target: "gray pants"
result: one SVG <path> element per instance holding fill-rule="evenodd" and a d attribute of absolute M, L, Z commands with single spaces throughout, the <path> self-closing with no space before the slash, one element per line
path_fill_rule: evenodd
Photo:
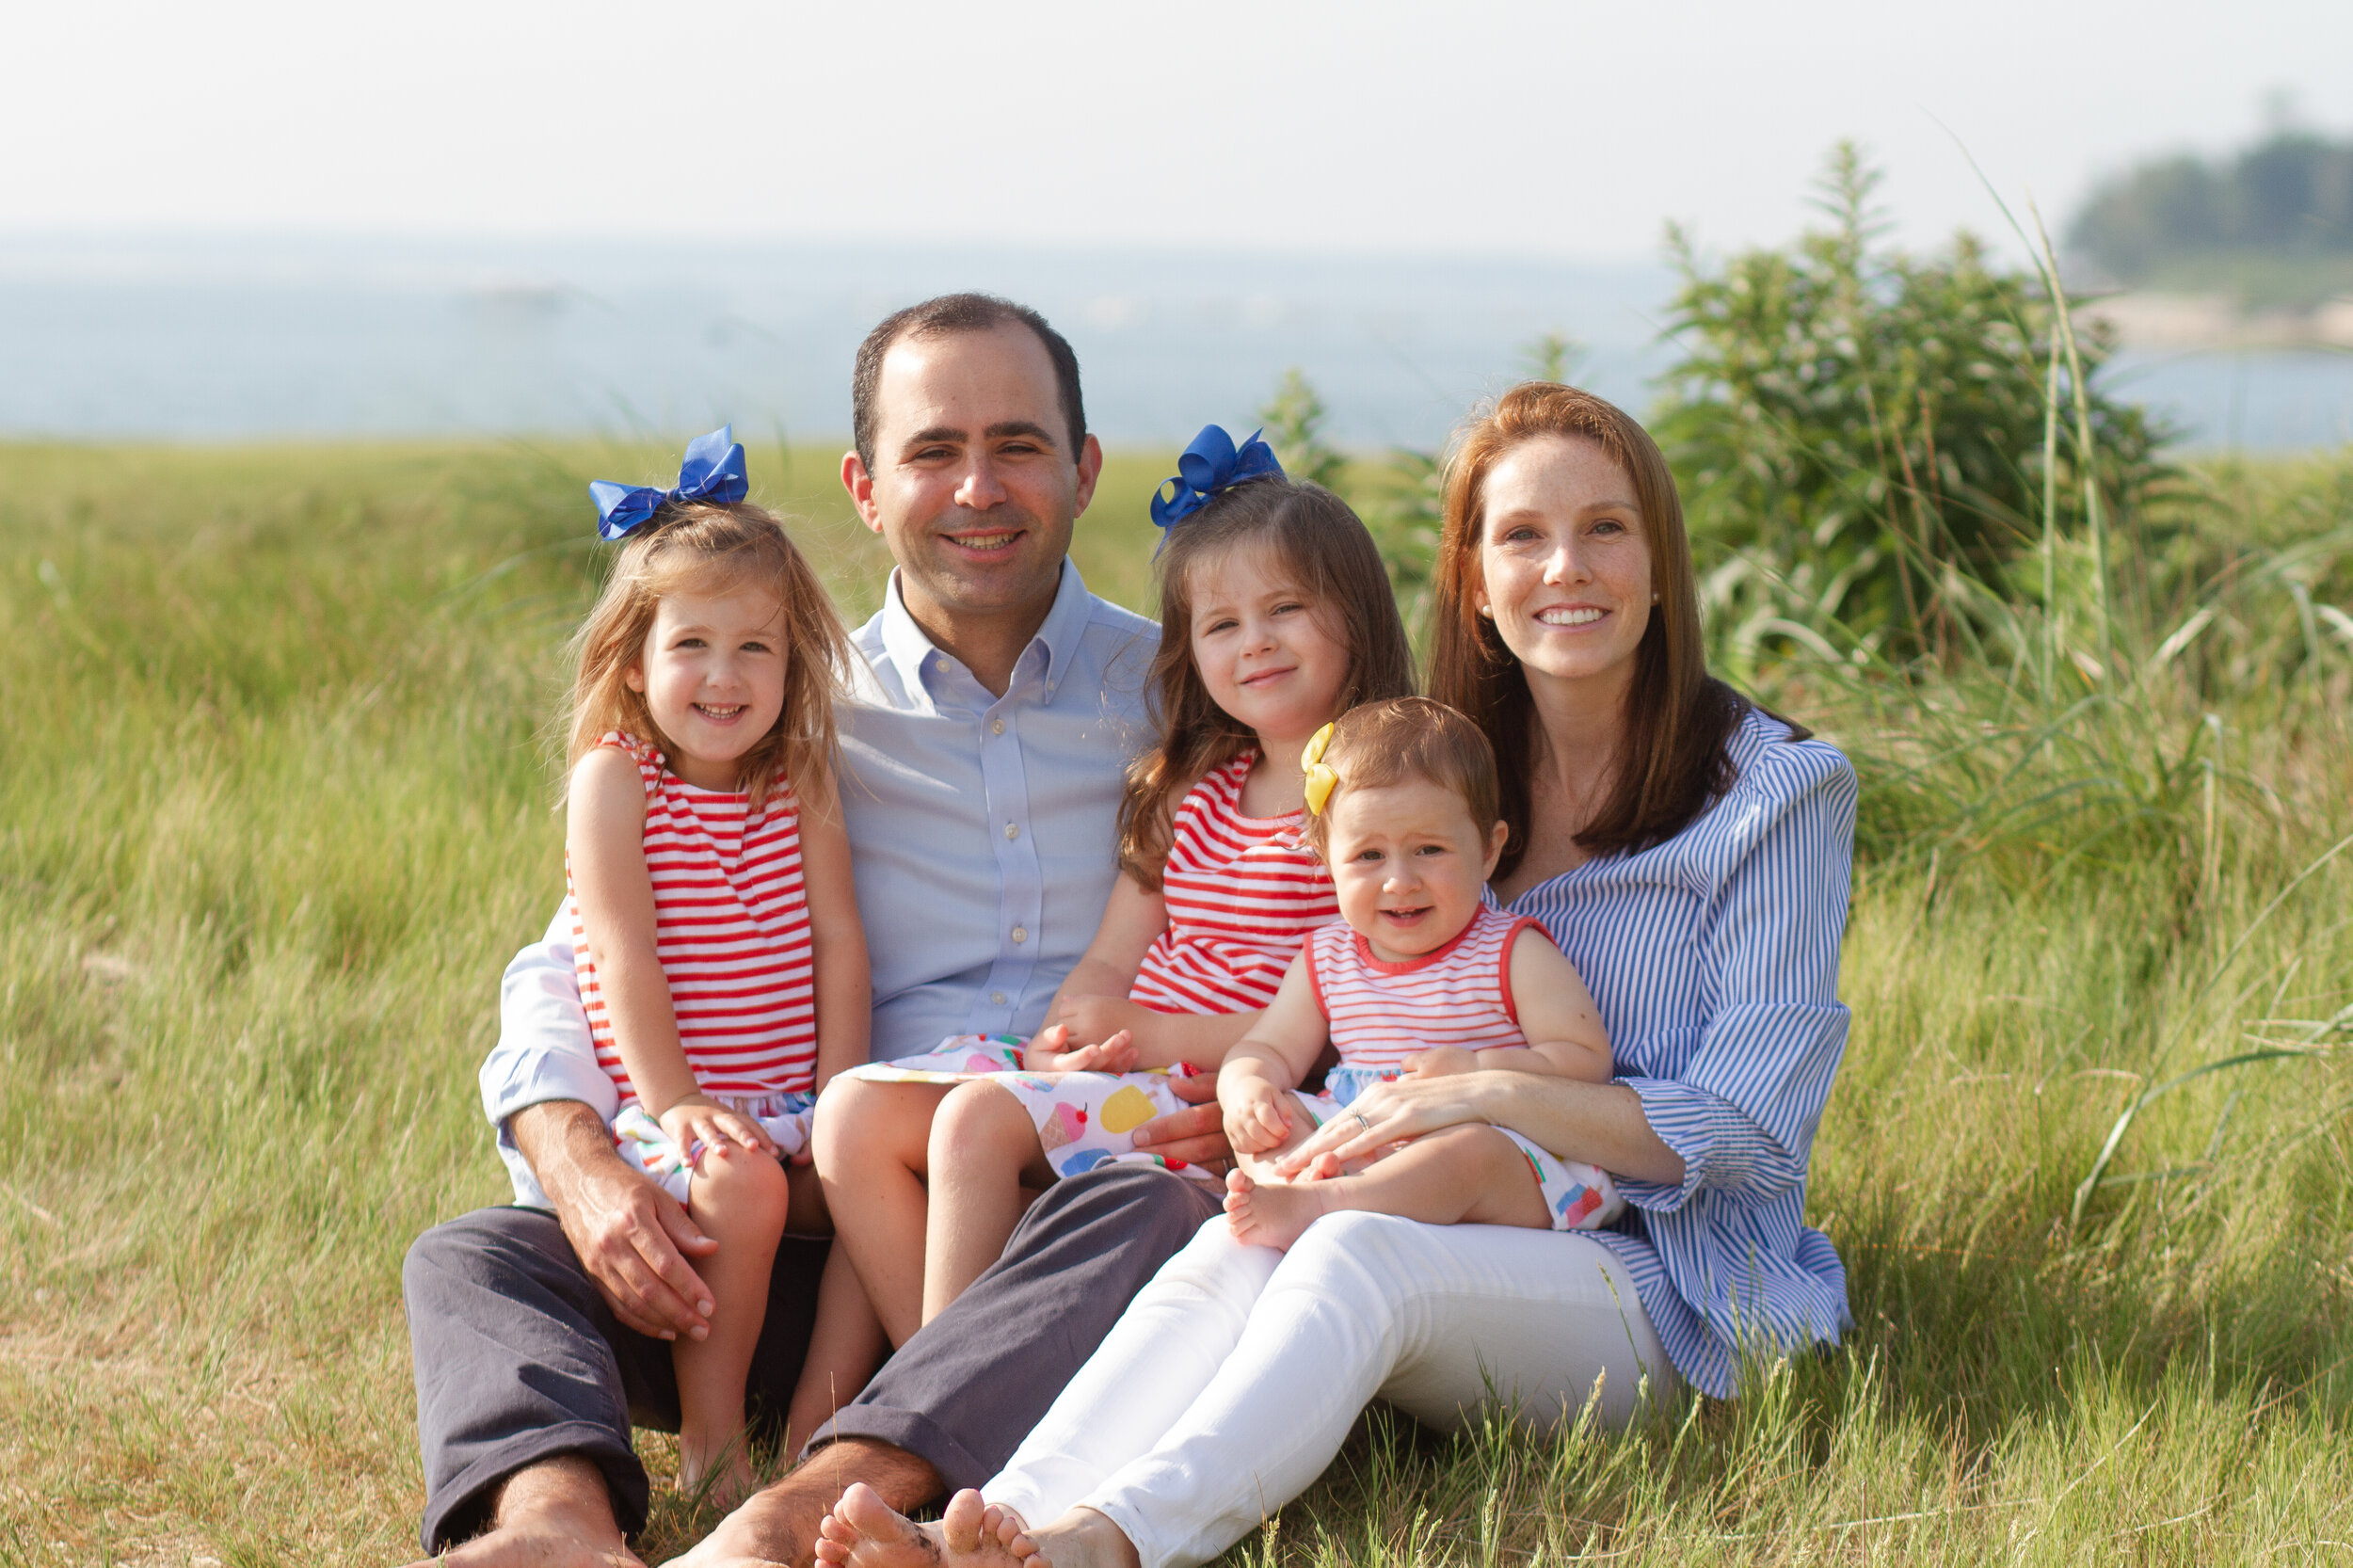
<path fill-rule="evenodd" d="M 492 1208 L 433 1227 L 411 1246 L 404 1271 L 427 1493 L 422 1540 L 433 1553 L 482 1528 L 500 1482 L 520 1468 L 558 1454 L 580 1454 L 602 1469 L 621 1528 L 634 1534 L 647 1519 L 648 1480 L 630 1445 L 632 1423 L 674 1431 L 680 1415 L 669 1345 L 625 1329 L 611 1315 L 551 1215 L 536 1209 Z M 928 1461 L 951 1488 L 974 1486 L 997 1472 L 1143 1286 L 1218 1208 L 1219 1189 L 1148 1167 L 1120 1164 L 1060 1181 L 1027 1213 L 1000 1261 L 893 1355 L 860 1397 L 812 1440 L 812 1448 L 839 1438 L 877 1439 Z M 773 1272 L 769 1312 L 746 1388 L 753 1421 L 781 1422 L 806 1352 L 825 1242 L 787 1237 Z"/>

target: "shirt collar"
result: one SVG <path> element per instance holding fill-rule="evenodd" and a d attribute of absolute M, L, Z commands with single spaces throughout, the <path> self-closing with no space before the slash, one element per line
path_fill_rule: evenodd
<path fill-rule="evenodd" d="M 1062 564 L 1056 597 L 1032 645 L 1043 645 L 1046 652 L 1046 690 L 1043 700 L 1049 704 L 1074 663 L 1091 616 L 1091 597 L 1075 565 L 1065 558 Z M 888 581 L 880 619 L 884 650 L 909 696 L 928 692 L 924 665 L 940 652 L 905 608 L 901 592 L 901 572 L 894 567 Z"/>

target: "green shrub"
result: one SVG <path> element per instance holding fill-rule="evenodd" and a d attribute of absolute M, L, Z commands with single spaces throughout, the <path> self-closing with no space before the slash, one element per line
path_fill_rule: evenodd
<path fill-rule="evenodd" d="M 1711 269 L 1679 230 L 1669 238 L 1683 280 L 1671 307 L 1669 335 L 1682 351 L 1651 424 L 1677 472 L 1721 638 L 1753 641 L 1773 621 L 1833 622 L 1898 662 L 1928 653 L 1949 662 L 1968 643 L 1974 601 L 1984 594 L 2017 601 L 2041 592 L 2040 577 L 2012 568 L 2035 544 L 2053 498 L 2058 531 L 2073 535 L 2088 523 L 2075 430 L 2048 442 L 2051 403 L 2070 398 L 2067 362 L 2055 354 L 2054 313 L 2037 275 L 2004 267 L 1965 232 L 1941 254 L 1921 258 L 1883 248 L 1872 198 L 1879 180 L 1850 143 L 1834 150 L 1822 186 L 1829 221 L 1785 248 L 1748 249 Z M 2166 433 L 2143 409 L 2107 398 L 2095 384 L 2109 344 L 2093 338 L 2077 343 L 2101 488 L 2121 514 L 2137 517 L 2167 472 L 2159 458 Z"/>

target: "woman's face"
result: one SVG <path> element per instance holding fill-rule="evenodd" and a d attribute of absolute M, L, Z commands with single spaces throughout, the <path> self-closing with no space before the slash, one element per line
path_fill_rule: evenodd
<path fill-rule="evenodd" d="M 1650 546 L 1631 479 L 1598 443 L 1582 438 L 1545 436 L 1522 441 L 1491 468 L 1483 488 L 1476 606 L 1491 616 L 1504 643 L 1535 680 L 1545 676 L 1563 683 L 1628 682 L 1654 600 Z"/>

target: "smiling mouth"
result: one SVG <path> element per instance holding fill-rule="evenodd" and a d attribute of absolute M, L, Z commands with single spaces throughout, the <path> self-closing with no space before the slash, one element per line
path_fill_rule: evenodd
<path fill-rule="evenodd" d="M 963 549 L 983 553 L 992 552 L 1007 548 L 1021 536 L 1021 530 L 1000 531 L 945 536 L 949 540 Z"/>
<path fill-rule="evenodd" d="M 1603 618 L 1606 612 L 1598 608 L 1585 607 L 1556 607 L 1539 613 L 1535 618 L 1542 625 L 1571 627 L 1590 624 Z"/>
<path fill-rule="evenodd" d="M 1409 924 L 1419 920 L 1430 913 L 1432 906 L 1418 906 L 1407 909 L 1383 909 L 1379 911 L 1384 920 L 1400 924 Z"/>
<path fill-rule="evenodd" d="M 697 703 L 692 705 L 694 711 L 707 719 L 722 723 L 733 720 L 745 711 L 746 705 L 713 705 Z"/>
<path fill-rule="evenodd" d="M 1240 684 L 1245 687 L 1254 686 L 1260 683 L 1283 677 L 1294 672 L 1296 666 L 1289 666 L 1279 669 L 1262 671 L 1243 679 Z"/>

